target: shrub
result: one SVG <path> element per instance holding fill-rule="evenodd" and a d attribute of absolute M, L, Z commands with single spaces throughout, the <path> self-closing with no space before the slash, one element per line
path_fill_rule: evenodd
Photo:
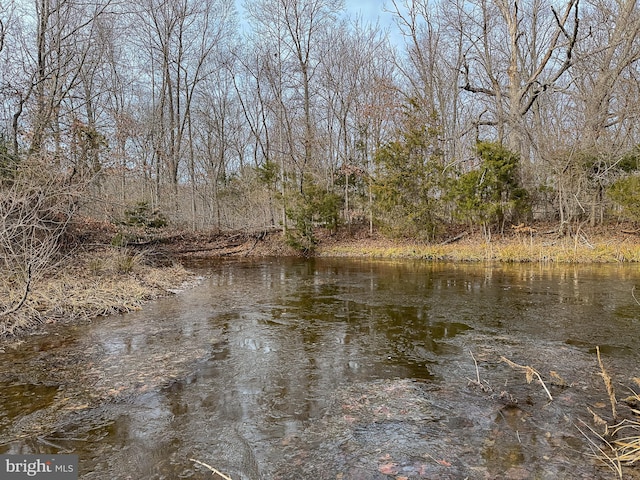
<path fill-rule="evenodd" d="M 624 216 L 633 221 L 640 221 L 640 176 L 635 175 L 620 179 L 615 182 L 609 187 L 607 192 L 609 197 L 622 208 L 622 212 Z"/>
<path fill-rule="evenodd" d="M 398 132 L 398 138 L 378 149 L 375 159 L 377 170 L 373 189 L 378 220 L 386 231 L 395 236 L 408 236 L 420 239 L 434 239 L 437 227 L 441 222 L 443 208 L 441 200 L 443 190 L 444 170 L 442 163 L 442 153 L 438 146 L 439 131 L 436 116 L 425 112 L 413 101 L 407 106 L 402 130 Z"/>
<path fill-rule="evenodd" d="M 306 182 L 302 192 L 289 200 L 290 206 L 287 210 L 287 216 L 292 220 L 292 228 L 287 231 L 287 243 L 296 249 L 306 252 L 313 251 L 317 242 L 314 233 L 314 227 L 318 226 L 334 231 L 338 228 L 339 216 L 342 200 L 340 196 L 311 182 Z"/>
<path fill-rule="evenodd" d="M 152 209 L 147 201 L 139 201 L 133 206 L 125 210 L 124 215 L 125 217 L 124 224 L 131 226 L 147 227 L 152 228 L 158 228 L 165 227 L 168 222 L 165 216 L 157 209 Z"/>
<path fill-rule="evenodd" d="M 528 215 L 530 209 L 528 192 L 520 186 L 518 171 L 519 156 L 498 143 L 490 142 L 479 142 L 476 146 L 476 153 L 480 160 L 480 168 L 461 175 L 452 182 L 447 197 L 456 205 L 455 216 L 462 221 L 481 224 L 485 230 L 485 234 L 489 234 L 491 225 L 498 224 L 503 227 L 505 221 L 517 221 L 520 217 Z"/>

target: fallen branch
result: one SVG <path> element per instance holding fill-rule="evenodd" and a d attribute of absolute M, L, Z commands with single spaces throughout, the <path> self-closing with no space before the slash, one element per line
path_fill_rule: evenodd
<path fill-rule="evenodd" d="M 538 372 L 530 366 L 525 366 L 517 364 L 509 360 L 506 357 L 502 356 L 499 358 L 513 368 L 520 370 L 524 372 L 526 377 L 527 383 L 531 383 L 534 376 L 535 376 L 544 389 L 550 400 L 553 400 L 553 398 Z"/>
<path fill-rule="evenodd" d="M 468 232 L 464 232 L 452 238 L 446 240 L 441 243 L 440 245 L 446 245 L 457 242 L 467 236 L 468 236 Z"/>
<path fill-rule="evenodd" d="M 228 476 L 220 472 L 213 467 L 205 463 L 195 459 L 191 458 L 189 460 L 203 466 L 211 471 L 225 480 L 233 480 Z"/>

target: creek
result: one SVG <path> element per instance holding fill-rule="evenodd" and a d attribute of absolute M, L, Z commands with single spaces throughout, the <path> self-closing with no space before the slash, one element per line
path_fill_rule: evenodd
<path fill-rule="evenodd" d="M 235 479 L 354 479 L 616 479 L 611 469 L 592 455 L 586 425 L 592 425 L 590 410 L 609 420 L 611 412 L 596 356 L 596 346 L 621 398 L 630 394 L 639 372 L 640 306 L 633 297 L 640 284 L 639 265 L 601 265 L 579 266 L 427 263 L 415 261 L 320 259 L 213 260 L 190 265 L 203 278 L 197 286 L 147 304 L 142 311 L 67 325 L 52 325 L 0 353 L 0 453 L 78 453 L 81 479 L 216 479 L 199 461 Z M 537 370 L 549 391 L 519 370 L 503 359 Z M 627 478 L 640 478 L 636 469 L 626 469 Z"/>

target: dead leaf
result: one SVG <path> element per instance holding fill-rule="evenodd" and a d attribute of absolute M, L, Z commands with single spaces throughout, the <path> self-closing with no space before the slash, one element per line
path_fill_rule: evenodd
<path fill-rule="evenodd" d="M 344 415 L 343 418 L 346 423 L 351 424 L 355 422 L 356 422 L 357 418 L 353 416 L 349 415 Z"/>
<path fill-rule="evenodd" d="M 383 464 L 378 467 L 379 472 L 386 475 L 394 475 L 398 473 L 398 465 L 395 463 L 385 463 L 387 464 Z"/>

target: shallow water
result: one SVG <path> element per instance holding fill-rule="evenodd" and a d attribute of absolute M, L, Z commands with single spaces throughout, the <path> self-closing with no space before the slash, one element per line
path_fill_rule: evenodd
<path fill-rule="evenodd" d="M 140 479 L 213 478 L 195 459 L 237 479 L 536 478 L 615 478 L 610 469 L 590 457 L 589 443 L 577 428 L 591 419 L 587 406 L 608 420 L 610 413 L 595 354 L 596 345 L 623 398 L 639 373 L 640 308 L 631 292 L 640 286 L 639 266 L 459 265 L 417 262 L 314 259 L 308 260 L 217 261 L 196 266 L 204 277 L 199 286 L 147 305 L 142 312 L 104 318 L 82 325 L 49 327 L 47 334 L 29 338 L 15 350 L 7 346 L 0 357 L 0 453 L 78 453 L 83 479 Z M 535 380 L 528 385 L 525 374 L 501 361 L 501 357 L 537 369 L 554 399 Z"/>

